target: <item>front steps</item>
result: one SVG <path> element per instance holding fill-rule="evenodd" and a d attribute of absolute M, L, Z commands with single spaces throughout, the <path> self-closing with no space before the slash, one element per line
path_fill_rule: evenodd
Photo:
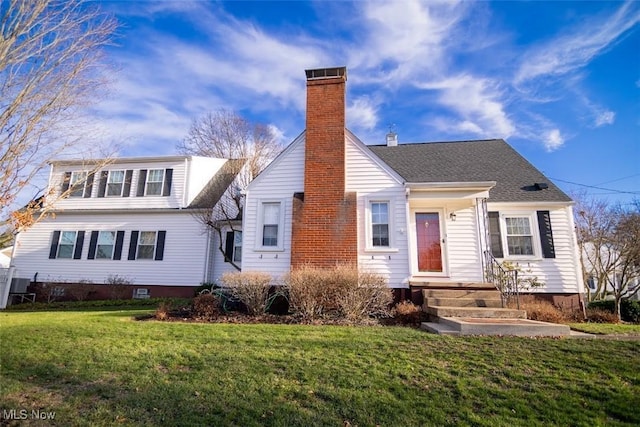
<path fill-rule="evenodd" d="M 433 322 L 423 322 L 420 328 L 437 334 L 454 335 L 550 336 L 556 337 L 569 335 L 571 329 L 567 326 L 535 321 L 526 319 L 526 312 L 522 310 L 503 308 L 499 291 L 495 289 L 487 289 L 487 284 L 469 284 L 472 286 L 461 286 L 451 286 L 422 289 L 423 299 L 423 310 L 433 318 Z"/>

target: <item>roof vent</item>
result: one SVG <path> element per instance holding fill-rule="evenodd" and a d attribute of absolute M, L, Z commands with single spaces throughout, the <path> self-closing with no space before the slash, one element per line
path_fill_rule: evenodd
<path fill-rule="evenodd" d="M 307 80 L 325 79 L 332 78 L 339 78 L 344 77 L 346 81 L 346 67 L 335 67 L 333 68 L 327 68 L 317 69 L 305 70 Z"/>
<path fill-rule="evenodd" d="M 386 145 L 390 147 L 394 147 L 398 145 L 398 137 L 396 132 L 390 131 L 390 132 L 386 134 Z"/>
<path fill-rule="evenodd" d="M 534 186 L 535 190 L 539 191 L 540 190 L 548 189 L 548 184 L 543 182 L 541 183 L 534 183 Z"/>

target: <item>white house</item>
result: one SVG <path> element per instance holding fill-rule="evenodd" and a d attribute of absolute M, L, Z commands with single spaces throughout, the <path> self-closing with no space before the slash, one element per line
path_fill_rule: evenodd
<path fill-rule="evenodd" d="M 248 186 L 243 219 L 242 271 L 264 271 L 278 277 L 303 264 L 330 266 L 340 262 L 356 263 L 359 267 L 385 275 L 398 297 L 419 296 L 421 289 L 431 286 L 485 282 L 488 262 L 507 260 L 517 263 L 531 276 L 546 284 L 536 291 L 557 301 L 568 298 L 576 301 L 583 290 L 572 212 L 572 200 L 539 171 L 502 140 L 398 144 L 396 134 L 388 134 L 386 145 L 366 145 L 345 128 L 345 102 L 346 68 L 307 70 L 307 108 L 306 129 Z"/>
<path fill-rule="evenodd" d="M 51 161 L 50 183 L 51 195 L 43 203 L 53 203 L 50 215 L 16 237 L 13 264 L 16 268 L 14 277 L 28 278 L 34 283 L 77 283 L 94 284 L 97 293 L 106 289 L 104 284 L 120 278 L 132 283 L 132 295 L 159 297 L 164 296 L 192 296 L 194 288 L 202 283 L 211 282 L 224 271 L 231 269 L 218 249 L 217 235 L 204 225 L 196 213 L 200 209 L 211 209 L 233 182 L 244 161 L 189 156 L 122 158 L 106 163 L 96 171 L 95 163 L 70 160 Z"/>

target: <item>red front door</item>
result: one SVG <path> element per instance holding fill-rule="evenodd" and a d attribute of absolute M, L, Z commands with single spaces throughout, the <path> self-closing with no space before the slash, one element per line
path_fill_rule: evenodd
<path fill-rule="evenodd" d="M 438 212 L 431 212 L 427 213 L 416 213 L 416 234 L 417 240 L 418 272 L 443 272 L 441 245 L 440 220 Z"/>

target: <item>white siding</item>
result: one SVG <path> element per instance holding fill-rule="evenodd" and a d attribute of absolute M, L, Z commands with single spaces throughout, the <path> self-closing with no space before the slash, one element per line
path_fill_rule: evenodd
<path fill-rule="evenodd" d="M 33 278 L 37 272 L 39 281 L 73 282 L 83 280 L 88 280 L 97 284 L 104 283 L 107 276 L 116 274 L 130 278 L 135 285 L 173 285 L 198 286 L 204 279 L 207 250 L 207 235 L 202 225 L 187 212 L 162 213 L 78 214 L 58 213 L 54 219 L 47 219 L 18 235 L 14 259 L 17 277 Z M 132 230 L 147 231 L 166 231 L 165 247 L 163 260 L 127 260 L 128 251 Z M 89 249 L 90 235 L 93 230 L 116 231 L 125 231 L 121 260 L 87 259 Z M 52 235 L 55 230 L 79 231 L 84 230 L 85 236 L 81 259 L 49 259 L 49 251 Z"/>
<path fill-rule="evenodd" d="M 223 274 L 237 272 L 239 271 L 228 262 L 225 262 L 224 255 L 220 248 L 220 239 L 218 234 L 216 231 L 212 231 L 212 238 L 211 255 L 212 269 L 211 269 L 208 281 L 220 285 L 220 278 Z M 226 233 L 231 229 L 223 228 L 222 233 L 222 249 L 225 250 L 225 245 Z"/>
<path fill-rule="evenodd" d="M 366 152 L 367 148 L 360 143 L 347 138 L 346 163 L 346 192 L 357 192 L 358 232 L 358 263 L 361 268 L 387 276 L 389 287 L 407 287 L 410 274 L 408 257 L 407 218 L 404 186 L 393 177 Z M 390 204 L 390 235 L 392 248 L 388 251 L 380 250 L 367 250 L 367 242 L 369 222 L 368 217 L 368 203 L 372 200 L 388 200 Z"/>
<path fill-rule="evenodd" d="M 446 228 L 445 246 L 447 251 L 449 275 L 451 280 L 457 282 L 481 282 L 483 278 L 481 252 L 478 240 L 478 225 L 475 207 L 455 210 L 456 217 L 456 221 L 451 221 L 447 213 L 445 214 Z M 452 212 L 452 209 L 448 209 L 447 212 Z"/>
<path fill-rule="evenodd" d="M 564 207 L 539 205 L 528 209 L 533 212 L 540 210 L 549 210 L 556 258 L 546 258 L 538 257 L 534 259 L 517 261 L 525 272 L 525 276 L 535 276 L 546 285 L 534 291 L 550 293 L 580 293 L 584 291 L 581 277 L 577 263 L 577 247 L 572 225 L 571 208 Z M 487 205 L 490 211 L 523 211 L 522 207 L 514 207 L 507 204 L 490 204 Z M 537 223 L 533 225 L 537 231 Z"/>
<path fill-rule="evenodd" d="M 247 191 L 245 207 L 243 214 L 243 248 L 242 271 L 259 271 L 269 273 L 276 277 L 282 276 L 290 270 L 291 250 L 292 199 L 294 193 L 304 191 L 304 136 L 300 135 L 283 153 L 271 163 L 269 167 L 250 184 Z M 284 217 L 283 251 L 262 251 L 257 249 L 257 226 L 260 220 L 258 216 L 258 206 L 262 200 L 281 200 Z"/>

